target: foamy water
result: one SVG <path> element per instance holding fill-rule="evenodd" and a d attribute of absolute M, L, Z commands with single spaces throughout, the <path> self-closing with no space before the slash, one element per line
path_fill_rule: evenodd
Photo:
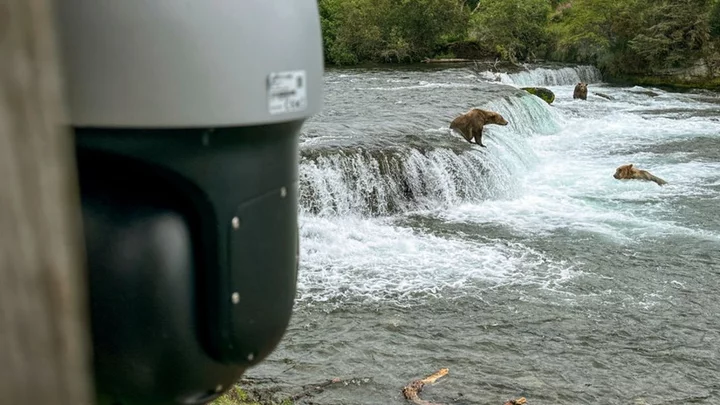
<path fill-rule="evenodd" d="M 656 89 L 603 87 L 596 71 L 585 67 L 552 71 L 545 69 L 513 76 L 510 83 L 545 85 L 557 94 L 551 107 L 536 97 L 512 91 L 512 86 L 476 106 L 501 112 L 510 123 L 507 127 L 487 126 L 484 133 L 488 148 L 471 147 L 445 127 L 431 128 L 415 136 L 424 140 L 422 147 L 395 140 L 394 152 L 375 153 L 352 149 L 331 149 L 302 163 L 300 174 L 305 195 L 301 217 L 302 269 L 300 276 L 300 302 L 361 299 L 401 301 L 429 294 L 464 294 L 478 282 L 497 284 L 535 276 L 530 270 L 540 256 L 529 246 L 454 236 L 437 236 L 406 226 L 405 217 L 426 217 L 454 224 L 499 225 L 512 234 L 536 238 L 560 230 L 588 232 L 621 243 L 645 237 L 681 235 L 717 241 L 720 236 L 716 230 L 697 229 L 678 222 L 668 201 L 690 195 L 715 196 L 718 190 L 707 190 L 703 186 L 719 182 L 718 162 L 695 162 L 683 152 L 658 154 L 645 150 L 653 145 L 692 139 L 699 136 L 718 137 L 720 124 L 715 116 L 672 117 L 673 111 L 692 108 L 695 112 L 717 109 L 717 104 L 697 102 L 692 95 L 675 95 Z M 617 181 L 612 176 L 616 167 L 631 162 L 670 182 L 661 188 L 652 183 Z M 436 97 L 429 82 L 407 87 L 414 79 L 372 79 L 371 83 L 382 82 L 384 87 L 367 87 L 364 94 L 389 90 L 426 94 L 428 98 Z M 480 86 L 477 76 L 469 83 L 467 75 L 454 73 L 438 86 L 455 90 Z M 580 79 L 591 82 L 589 101 L 572 100 L 573 82 Z M 548 271 L 565 278 L 572 264 L 548 261 Z M 593 96 L 594 91 L 610 96 L 612 100 Z M 349 134 L 357 127 L 348 121 Z M 451 81 L 461 76 L 466 82 Z"/>
<path fill-rule="evenodd" d="M 568 226 L 600 233 L 619 239 L 624 239 L 671 234 L 695 236 L 702 235 L 717 241 L 720 234 L 677 225 L 667 202 L 675 197 L 700 196 L 717 196 L 717 191 L 705 187 L 714 184 L 720 179 L 720 162 L 697 162 L 682 151 L 658 154 L 643 149 L 653 145 L 702 137 L 720 137 L 720 124 L 715 116 L 680 119 L 660 116 L 648 117 L 635 113 L 642 98 L 629 96 L 627 90 L 597 86 L 591 87 L 617 98 L 614 102 L 599 101 L 613 106 L 589 110 L 587 104 L 561 95 L 572 94 L 572 86 L 548 87 L 562 96 L 554 103 L 560 111 L 569 110 L 561 130 L 551 136 L 536 136 L 530 144 L 540 163 L 522 178 L 524 194 L 518 198 L 507 200 L 490 200 L 477 204 L 465 204 L 460 209 L 445 213 L 443 217 L 456 221 L 498 222 L 514 227 L 523 232 L 541 232 Z M 652 183 L 615 180 L 612 176 L 617 166 L 633 162 L 637 167 L 646 169 L 669 182 L 669 186 L 659 187 Z M 651 106 L 658 111 L 670 111 L 693 104 L 682 97 L 676 101 L 668 97 Z M 622 202 L 643 201 L 648 202 L 627 211 Z M 712 104 L 699 106 L 695 111 L 718 108 Z"/>
<path fill-rule="evenodd" d="M 493 72 L 487 71 L 478 73 L 480 77 L 486 80 L 499 82 L 512 85 L 521 86 L 547 86 L 574 85 L 579 82 L 594 83 L 598 83 L 602 81 L 601 73 L 593 66 L 581 65 L 583 66 L 554 68 L 532 68 L 527 70 L 514 73 Z"/>
<path fill-rule="evenodd" d="M 410 380 L 450 366 L 451 375 L 422 394 L 439 403 L 501 403 L 508 398 L 524 396 L 534 405 L 593 403 L 621 404 L 712 403 L 720 376 L 720 305 L 716 300 L 720 287 L 720 96 L 705 92 L 675 93 L 658 89 L 608 86 L 590 66 L 558 69 L 541 68 L 518 74 L 482 74 L 465 68 L 409 70 L 344 70 L 327 72 L 325 110 L 305 125 L 301 139 L 300 190 L 301 259 L 296 310 L 289 331 L 276 353 L 250 374 L 294 387 L 335 377 L 354 378 L 364 382 L 330 388 L 312 398 L 314 404 L 405 404 L 399 389 Z M 452 118 L 474 107 L 498 111 L 511 123 L 505 127 L 487 126 L 482 139 L 488 148 L 472 145 L 447 128 Z M 668 181 L 668 185 L 613 179 L 615 168 L 629 162 Z M 528 85 L 549 87 L 557 96 L 552 106 L 518 89 Z M 579 79 L 590 83 L 588 101 L 572 100 L 573 86 Z"/>
<path fill-rule="evenodd" d="M 542 254 L 524 246 L 499 240 L 489 243 L 476 243 L 424 234 L 407 227 L 395 226 L 379 219 L 349 219 L 342 222 L 324 218 L 305 218 L 300 232 L 303 239 L 303 254 L 312 257 L 312 261 L 299 281 L 300 293 L 297 300 L 301 305 L 307 301 L 330 301 L 334 303 L 351 303 L 359 301 L 393 301 L 403 305 L 409 300 L 446 296 L 474 295 L 477 287 L 486 286 L 507 282 L 517 274 L 526 273 L 522 280 L 512 282 L 534 282 L 540 280 L 534 272 L 539 265 L 547 272 L 554 272 L 561 278 L 569 267 L 558 266 L 546 263 Z"/>

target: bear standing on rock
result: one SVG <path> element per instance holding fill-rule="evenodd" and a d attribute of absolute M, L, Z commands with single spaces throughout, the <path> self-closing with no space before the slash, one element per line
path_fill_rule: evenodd
<path fill-rule="evenodd" d="M 482 131 L 485 124 L 507 125 L 508 123 L 501 115 L 495 112 L 474 108 L 462 115 L 454 119 L 450 125 L 451 129 L 456 130 L 462 134 L 465 139 L 469 142 L 474 138 L 476 143 L 483 147 L 487 147 L 482 142 Z"/>
<path fill-rule="evenodd" d="M 581 82 L 575 86 L 573 95 L 573 99 L 577 99 L 579 98 L 583 100 L 587 100 L 587 83 Z"/>

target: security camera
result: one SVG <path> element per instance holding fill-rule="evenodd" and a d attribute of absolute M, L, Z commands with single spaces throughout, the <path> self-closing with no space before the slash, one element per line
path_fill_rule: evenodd
<path fill-rule="evenodd" d="M 295 297 L 298 263 L 298 135 L 304 121 L 321 108 L 323 60 L 319 18 L 316 0 L 153 0 L 67 0 L 56 3 L 71 123 L 74 129 L 87 259 L 95 382 L 98 405 L 171 404 L 204 404 L 222 394 L 251 366 L 263 360 L 276 346 L 287 328 Z"/>

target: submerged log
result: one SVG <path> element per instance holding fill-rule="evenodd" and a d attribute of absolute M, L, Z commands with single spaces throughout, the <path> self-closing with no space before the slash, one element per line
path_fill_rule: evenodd
<path fill-rule="evenodd" d="M 419 394 L 425 385 L 434 383 L 438 379 L 448 374 L 449 370 L 450 369 L 444 368 L 431 375 L 423 379 L 413 381 L 402 389 L 402 392 L 405 398 L 411 401 L 416 404 L 421 405 L 439 405 L 420 399 Z"/>
<path fill-rule="evenodd" d="M 608 100 L 612 100 L 614 99 L 610 96 L 603 93 L 595 92 L 592 93 L 592 94 L 602 98 L 604 98 Z"/>

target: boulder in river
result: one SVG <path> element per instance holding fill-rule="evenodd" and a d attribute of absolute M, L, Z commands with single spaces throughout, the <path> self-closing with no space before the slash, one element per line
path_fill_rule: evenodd
<path fill-rule="evenodd" d="M 550 90 L 546 88 L 538 87 L 524 87 L 521 89 L 539 97 L 551 105 L 555 98 L 554 93 Z"/>

